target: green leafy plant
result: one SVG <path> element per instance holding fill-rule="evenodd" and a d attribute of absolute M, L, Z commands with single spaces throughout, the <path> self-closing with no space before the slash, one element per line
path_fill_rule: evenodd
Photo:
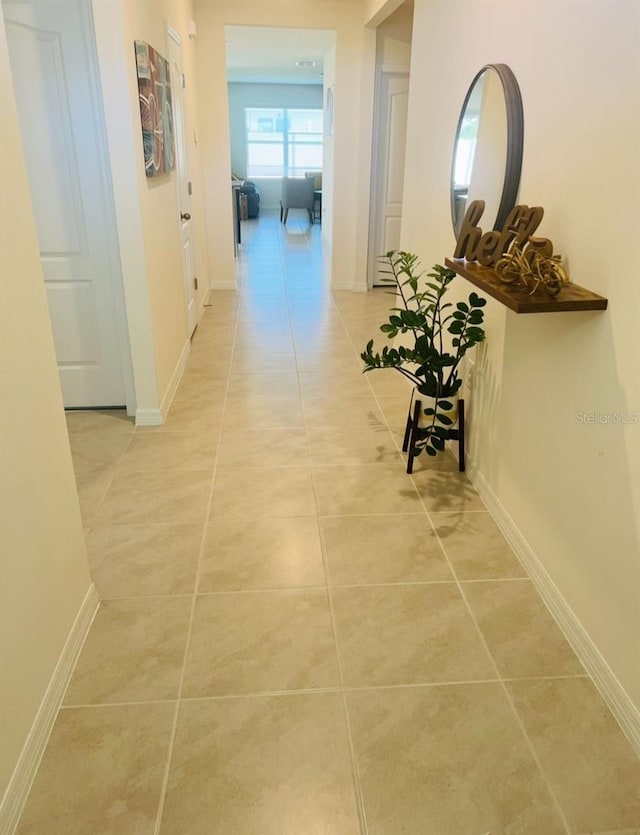
<path fill-rule="evenodd" d="M 485 299 L 472 292 L 466 301 L 455 304 L 442 301 L 456 272 L 437 264 L 427 273 L 419 270 L 419 257 L 413 253 L 392 250 L 381 257 L 387 268 L 383 270 L 386 282 L 395 285 L 394 293 L 402 305 L 391 308 L 388 320 L 379 328 L 391 340 L 404 333 L 413 336 L 412 345 L 384 346 L 381 352 L 374 351 L 374 341 L 370 340 L 361 356 L 365 365 L 364 372 L 382 368 L 395 368 L 412 382 L 419 394 L 433 398 L 433 405 L 423 410 L 428 419 L 420 431 L 414 455 L 420 454 L 424 448 L 431 457 L 444 449 L 445 441 L 450 437 L 454 421 L 446 414 L 454 407 L 451 398 L 455 398 L 462 382 L 458 372 L 464 354 L 486 337 L 483 327 Z"/>

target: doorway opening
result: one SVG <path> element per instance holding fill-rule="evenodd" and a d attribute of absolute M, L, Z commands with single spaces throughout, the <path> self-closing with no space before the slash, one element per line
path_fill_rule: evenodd
<path fill-rule="evenodd" d="M 320 223 L 326 264 L 330 263 L 332 224 L 333 135 L 331 128 L 331 106 L 335 73 L 335 54 L 336 34 L 334 30 L 251 26 L 225 26 L 225 33 L 230 135 L 230 173 L 240 192 L 236 193 L 237 231 L 242 246 L 242 224 L 265 211 L 280 211 L 284 178 L 314 179 L 312 208 L 308 215 L 309 224 Z"/>
<path fill-rule="evenodd" d="M 380 255 L 400 247 L 408 103 L 409 91 L 411 46 L 413 19 L 413 2 L 405 2 L 377 28 L 375 93 L 368 264 L 368 288 L 384 285 L 384 275 L 380 270 Z"/>

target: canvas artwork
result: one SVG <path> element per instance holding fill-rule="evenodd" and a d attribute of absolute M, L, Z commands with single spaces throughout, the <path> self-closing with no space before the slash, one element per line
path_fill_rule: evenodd
<path fill-rule="evenodd" d="M 325 129 L 325 136 L 333 136 L 333 122 L 334 100 L 334 88 L 332 86 L 327 88 L 326 94 L 325 117 L 324 121 Z"/>
<path fill-rule="evenodd" d="M 161 55 L 145 42 L 136 40 L 135 47 L 140 110 L 141 118 L 146 176 L 153 177 L 171 171 L 175 166 L 175 152 L 173 118 L 169 64 Z"/>

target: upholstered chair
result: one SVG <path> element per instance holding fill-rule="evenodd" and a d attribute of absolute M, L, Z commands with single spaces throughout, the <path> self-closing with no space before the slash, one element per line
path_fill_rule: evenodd
<path fill-rule="evenodd" d="M 292 178 L 284 177 L 282 181 L 282 192 L 280 200 L 280 220 L 286 224 L 289 209 L 294 208 L 304 209 L 308 212 L 310 223 L 313 223 L 314 191 L 314 180 L 306 177 L 302 178 Z"/>

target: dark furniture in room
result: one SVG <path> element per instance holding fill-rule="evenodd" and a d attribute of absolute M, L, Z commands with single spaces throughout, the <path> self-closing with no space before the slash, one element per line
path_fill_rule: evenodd
<path fill-rule="evenodd" d="M 250 181 L 245 181 L 243 185 L 239 187 L 239 194 L 246 195 L 247 201 L 247 215 L 249 219 L 252 219 L 258 217 L 260 208 L 260 194 L 256 184 Z"/>

